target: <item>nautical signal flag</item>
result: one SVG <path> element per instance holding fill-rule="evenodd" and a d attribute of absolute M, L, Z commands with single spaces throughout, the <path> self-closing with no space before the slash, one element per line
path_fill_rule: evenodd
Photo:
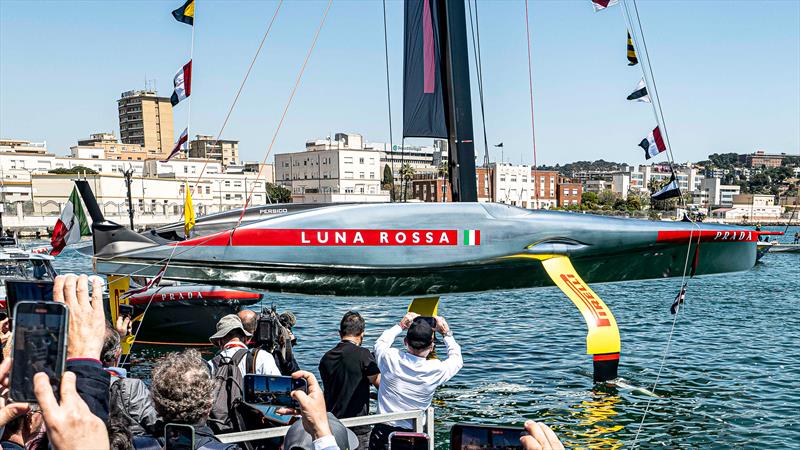
<path fill-rule="evenodd" d="M 58 255 L 67 245 L 79 242 L 82 236 L 92 235 L 86 218 L 86 214 L 81 203 L 77 189 L 73 187 L 73 190 L 61 213 L 60 217 L 55 224 L 51 240 L 52 249 L 50 253 L 53 256 Z"/>
<path fill-rule="evenodd" d="M 638 64 L 638 60 L 630 32 L 628 30 L 627 35 L 627 53 L 628 65 L 631 66 Z"/>
<path fill-rule="evenodd" d="M 627 97 L 627 100 L 651 103 L 651 102 L 644 79 L 641 79 L 635 90 Z"/>
<path fill-rule="evenodd" d="M 666 150 L 665 144 L 661 134 L 659 126 L 657 126 L 648 136 L 640 142 L 639 146 L 644 149 L 646 159 L 649 159 Z"/>
<path fill-rule="evenodd" d="M 187 0 L 181 7 L 172 11 L 172 15 L 177 21 L 193 26 L 194 14 L 194 7 L 195 9 L 194 0 Z"/>
<path fill-rule="evenodd" d="M 191 80 L 192 62 L 191 60 L 182 67 L 174 77 L 174 91 L 170 99 L 171 105 L 174 107 L 181 101 L 190 96 L 191 92 Z"/>
<path fill-rule="evenodd" d="M 678 311 L 681 304 L 685 303 L 686 289 L 687 285 L 684 284 L 677 295 L 672 304 L 670 310 L 673 315 L 677 314 Z"/>
<path fill-rule="evenodd" d="M 618 4 L 618 0 L 591 0 L 595 12 L 597 12 L 607 8 L 608 7 Z"/>
<path fill-rule="evenodd" d="M 184 229 L 186 238 L 190 237 L 192 228 L 195 226 L 195 213 L 193 205 L 190 186 L 186 182 L 185 186 L 186 194 L 184 206 Z"/>
<path fill-rule="evenodd" d="M 176 155 L 181 151 L 183 145 L 187 143 L 188 139 L 188 128 L 185 128 L 182 132 L 172 151 L 165 160 L 160 162 L 165 163 Z"/>
<path fill-rule="evenodd" d="M 651 200 L 666 200 L 671 198 L 680 197 L 680 189 L 678 184 L 674 173 L 673 173 L 668 183 L 655 193 L 651 196 Z"/>

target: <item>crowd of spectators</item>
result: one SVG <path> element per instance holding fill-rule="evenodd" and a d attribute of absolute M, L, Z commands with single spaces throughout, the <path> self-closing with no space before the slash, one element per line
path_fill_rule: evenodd
<path fill-rule="evenodd" d="M 37 373 L 32 382 L 37 403 L 17 403 L 8 398 L 12 363 L 8 350 L 11 327 L 7 320 L 0 323 L 0 336 L 5 356 L 0 367 L 0 446 L 4 449 L 164 449 L 164 429 L 167 424 L 190 425 L 194 430 L 194 449 L 217 450 L 244 448 L 325 450 L 386 449 L 390 432 L 412 430 L 410 421 L 398 421 L 348 429 L 338 420 L 369 414 L 371 386 L 377 388 L 377 413 L 387 413 L 429 408 L 436 389 L 456 375 L 463 365 L 461 351 L 445 318 L 422 318 L 410 312 L 378 338 L 372 352 L 362 346 L 366 322 L 356 311 L 345 314 L 340 323 L 340 342 L 323 356 L 319 364 L 322 386 L 311 372 L 299 370 L 293 354 L 284 347 L 262 349 L 253 338 L 260 315 L 251 311 L 221 318 L 210 340 L 220 351 L 208 362 L 195 350 L 167 353 L 153 366 L 149 388 L 142 380 L 128 377 L 127 371 L 119 366 L 122 339 L 130 332 L 130 320 L 122 317 L 113 325 L 107 322 L 102 300 L 103 284 L 98 277 L 67 275 L 55 279 L 53 300 L 68 306 L 66 365 L 56 395 L 47 374 Z M 280 408 L 273 412 L 293 423 L 284 440 L 237 444 L 221 443 L 218 434 L 273 426 L 265 415 L 259 423 L 243 422 L 235 409 L 242 401 L 241 380 L 244 374 L 279 375 L 290 370 L 292 379 L 304 379 L 309 389 L 290 392 L 298 408 Z M 529 420 L 525 425 L 528 434 L 519 441 L 523 449 L 564 448 L 549 427 Z M 281 314 L 281 343 L 293 343 L 296 339 L 291 330 L 297 319 Z M 443 337 L 446 359 L 432 358 L 438 332 Z M 404 351 L 391 345 L 405 331 Z"/>

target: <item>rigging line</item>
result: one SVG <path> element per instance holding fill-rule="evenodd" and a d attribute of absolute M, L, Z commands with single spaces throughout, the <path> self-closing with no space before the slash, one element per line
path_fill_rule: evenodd
<path fill-rule="evenodd" d="M 529 79 L 530 104 L 531 116 L 531 127 L 533 150 L 533 168 L 532 175 L 533 179 L 534 198 L 536 209 L 539 207 L 539 193 L 537 187 L 537 160 L 535 135 L 534 116 L 534 98 L 533 93 L 532 70 L 531 41 L 529 19 L 529 1 L 525 0 L 525 17 L 527 40 L 528 71 Z"/>
<path fill-rule="evenodd" d="M 488 167 L 489 162 L 488 143 L 486 128 L 484 100 L 482 72 L 482 65 L 479 34 L 479 27 L 477 5 L 477 0 L 474 0 L 475 6 L 475 18 L 473 23 L 472 0 L 467 0 L 468 10 L 469 8 L 470 23 L 472 38 L 473 53 L 476 60 L 476 68 L 479 97 L 484 144 L 484 166 Z"/>
<path fill-rule="evenodd" d="M 329 0 L 308 52 L 297 76 L 290 95 L 283 110 L 283 113 L 274 133 L 266 153 L 262 161 L 258 174 L 248 195 L 245 202 L 244 207 L 236 224 L 230 231 L 230 239 L 232 239 L 233 234 L 240 225 L 255 190 L 255 186 L 261 176 L 268 157 L 270 156 L 277 137 L 281 129 L 291 104 L 296 93 L 303 75 L 317 42 L 322 29 L 334 0 Z"/>
<path fill-rule="evenodd" d="M 266 30 L 254 55 L 232 102 L 214 142 L 213 141 L 213 146 L 217 145 L 236 105 L 246 83 L 257 59 L 272 28 L 284 0 L 278 0 L 278 3 Z M 202 177 L 208 165 L 208 160 L 207 157 L 203 166 L 192 190 L 192 194 L 196 193 Z"/>
<path fill-rule="evenodd" d="M 193 56 L 195 41 L 195 35 L 196 7 L 195 3 L 195 9 L 193 15 L 193 23 L 191 27 L 191 33 L 190 56 L 189 61 L 191 65 L 190 70 L 190 78 L 193 74 L 194 70 Z M 186 144 L 187 148 L 187 154 L 189 149 L 189 138 L 191 135 L 191 113 L 192 109 L 193 97 L 190 95 L 187 100 L 188 100 L 187 111 L 187 124 L 186 128 L 187 132 L 187 140 Z M 190 88 L 191 86 L 191 78 L 190 80 Z"/>
<path fill-rule="evenodd" d="M 388 40 L 387 11 L 386 13 L 386 0 L 382 0 L 383 10 L 384 45 L 385 53 L 385 63 L 386 73 L 387 95 L 388 115 L 389 135 L 389 154 L 391 155 L 393 144 L 393 136 L 392 113 L 391 100 L 390 77 L 389 63 Z M 394 202 L 394 192 L 395 188 L 394 175 L 394 159 L 392 156 L 390 159 L 392 175 L 391 182 L 392 195 L 390 196 L 390 200 Z"/>

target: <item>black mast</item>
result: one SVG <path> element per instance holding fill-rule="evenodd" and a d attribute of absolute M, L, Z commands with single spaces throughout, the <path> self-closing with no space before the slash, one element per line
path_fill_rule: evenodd
<path fill-rule="evenodd" d="M 477 202 L 477 194 L 470 84 L 465 8 L 463 0 L 439 0 L 439 17 L 440 41 L 444 72 L 442 77 L 448 135 L 448 163 L 452 201 L 457 202 Z"/>

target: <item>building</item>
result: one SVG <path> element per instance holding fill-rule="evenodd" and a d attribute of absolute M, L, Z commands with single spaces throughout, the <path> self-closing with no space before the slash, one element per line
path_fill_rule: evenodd
<path fill-rule="evenodd" d="M 557 202 L 559 207 L 564 207 L 580 205 L 581 204 L 583 189 L 581 183 L 573 181 L 567 178 L 560 177 L 557 189 Z"/>
<path fill-rule="evenodd" d="M 119 142 L 113 133 L 102 132 L 92 134 L 88 139 L 78 140 L 78 145 L 70 147 L 70 153 L 72 157 L 86 159 L 105 159 L 137 161 L 142 161 L 151 158 L 160 158 L 162 154 L 151 148 L 145 148 L 138 144 L 128 144 Z"/>
<path fill-rule="evenodd" d="M 557 206 L 557 181 L 560 174 L 556 171 L 547 171 L 532 169 L 531 174 L 533 181 L 539 181 L 534 183 L 535 190 L 532 202 L 532 208 L 537 209 L 547 209 Z"/>
<path fill-rule="evenodd" d="M 416 175 L 412 181 L 411 198 L 425 202 L 452 202 L 452 198 L 450 186 L 447 176 L 440 176 L 427 173 Z M 483 167 L 476 167 L 476 180 L 478 196 L 478 202 L 489 202 L 493 201 L 491 194 L 492 169 Z"/>
<path fill-rule="evenodd" d="M 783 211 L 783 207 L 779 205 L 775 205 L 775 198 L 771 195 L 749 194 L 734 195 L 731 207 L 712 210 L 712 217 L 734 222 L 739 221 L 747 221 L 751 222 L 766 221 L 772 221 L 780 219 Z"/>
<path fill-rule="evenodd" d="M 785 154 L 768 154 L 763 150 L 758 150 L 752 154 L 740 155 L 740 160 L 742 160 L 751 168 L 773 168 L 780 167 L 785 156 Z"/>
<path fill-rule="evenodd" d="M 234 140 L 216 140 L 213 136 L 203 135 L 197 135 L 195 139 L 189 142 L 189 146 L 188 157 L 193 158 L 206 159 L 218 161 L 224 166 L 237 166 L 241 164 L 239 157 L 238 141 Z"/>
<path fill-rule="evenodd" d="M 503 162 L 490 164 L 490 172 L 493 176 L 493 185 L 489 186 L 484 185 L 484 190 L 494 188 L 494 201 L 530 209 L 544 209 L 557 206 L 556 186 L 557 184 L 558 172 L 554 171 L 537 170 L 528 165 L 515 165 Z"/>
<path fill-rule="evenodd" d="M 699 188 L 693 192 L 693 203 L 706 206 L 733 206 L 734 196 L 740 195 L 740 186 L 736 185 L 723 185 L 720 178 L 704 178 L 701 182 Z"/>
<path fill-rule="evenodd" d="M 170 99 L 165 97 L 158 97 L 156 91 L 146 90 L 135 90 L 122 93 L 118 103 L 120 134 L 121 142 L 128 144 L 137 144 L 146 149 L 164 157 L 170 153 L 174 146 L 173 115 Z"/>
<path fill-rule="evenodd" d="M 338 133 L 335 141 L 325 140 L 317 140 L 306 142 L 306 151 L 291 153 L 275 154 L 275 171 L 276 183 L 291 190 L 293 202 L 302 203 L 355 202 L 389 202 L 389 192 L 381 190 L 381 179 L 383 171 L 380 150 L 366 149 L 360 135 Z"/>
<path fill-rule="evenodd" d="M 386 165 L 392 168 L 396 180 L 400 180 L 400 170 L 402 166 L 407 164 L 414 169 L 415 173 L 427 173 L 434 176 L 438 175 L 439 165 L 434 165 L 434 157 L 437 151 L 435 147 L 431 146 L 413 146 L 409 145 L 403 146 L 395 144 L 390 148 L 388 144 L 380 143 L 369 143 L 365 147 L 381 151 L 382 168 Z M 440 164 L 441 162 L 441 151 L 438 156 Z M 446 162 L 446 153 L 444 162 Z"/>

